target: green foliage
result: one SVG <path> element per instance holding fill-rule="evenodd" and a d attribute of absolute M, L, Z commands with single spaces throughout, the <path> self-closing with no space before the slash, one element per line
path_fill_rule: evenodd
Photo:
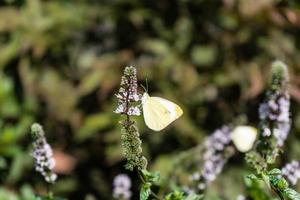
<path fill-rule="evenodd" d="M 151 189 L 150 186 L 151 188 L 151 183 L 146 183 L 142 184 L 142 186 L 140 192 L 140 200 L 146 200 L 150 197 L 151 193 Z"/>
<path fill-rule="evenodd" d="M 246 177 L 244 181 L 245 182 L 246 190 L 247 194 L 254 200 L 270 200 L 271 198 L 266 189 L 264 182 L 254 175 L 252 174 Z"/>
<path fill-rule="evenodd" d="M 121 139 L 123 150 L 123 154 L 126 159 L 127 159 L 127 163 L 125 167 L 130 170 L 132 170 L 136 167 L 140 170 L 145 169 L 147 165 L 147 161 L 145 157 L 142 154 L 141 141 L 139 137 L 139 133 L 137 127 L 131 122 L 129 122 L 133 124 L 127 125 L 123 125 L 129 123 L 127 122 L 129 121 L 125 120 L 121 122 L 123 126 L 121 130 Z"/>
<path fill-rule="evenodd" d="M 175 190 L 171 193 L 167 195 L 166 194 L 165 200 L 199 200 L 203 199 L 204 196 L 203 195 L 191 194 L 190 194 L 186 196 L 183 192 Z"/>
<path fill-rule="evenodd" d="M 272 69 L 271 74 L 272 72 L 271 79 L 271 89 L 276 91 L 284 89 L 287 87 L 287 84 L 289 80 L 288 69 L 285 63 L 284 63 L 280 61 L 275 61 L 272 66 Z"/>
<path fill-rule="evenodd" d="M 245 182 L 247 187 L 247 191 L 251 198 L 259 200 L 269 200 L 273 198 L 268 194 L 266 190 L 265 185 L 267 185 L 269 190 L 273 190 L 282 200 L 286 199 L 291 200 L 297 200 L 300 198 L 300 194 L 294 190 L 290 188 L 288 182 L 283 178 L 280 170 L 276 168 L 274 168 L 265 174 L 259 175 L 257 176 L 253 174 L 249 175 L 245 178 Z"/>
<path fill-rule="evenodd" d="M 268 165 L 274 164 L 276 161 L 276 159 L 282 151 L 282 145 L 286 138 L 278 140 L 280 133 L 275 133 L 277 129 L 277 132 L 282 132 L 279 125 L 289 127 L 283 131 L 287 131 L 287 133 L 281 133 L 287 136 L 290 130 L 289 113 L 286 113 L 288 120 L 283 122 L 278 120 L 279 117 L 274 116 L 274 119 L 270 119 L 268 115 L 272 114 L 270 110 L 264 111 L 269 106 L 272 102 L 278 105 L 277 107 L 280 107 L 279 101 L 287 101 L 288 103 L 287 111 L 284 112 L 289 112 L 289 95 L 287 90 L 289 78 L 287 66 L 283 62 L 279 61 L 275 61 L 272 65 L 271 74 L 271 83 L 267 92 L 264 103 L 260 106 L 259 110 L 259 114 L 261 119 L 259 126 L 260 135 L 258 140 L 256 144 L 256 149 L 246 155 L 246 161 L 259 173 L 264 173 L 268 169 Z M 277 109 L 280 114 L 281 110 Z"/>
<path fill-rule="evenodd" d="M 158 185 L 160 180 L 160 174 L 157 172 L 150 172 L 145 169 L 144 169 L 140 171 L 141 175 L 142 184 L 140 192 L 140 200 L 147 200 L 150 196 L 152 194 L 156 195 L 152 192 L 151 187 L 153 185 Z"/>
<path fill-rule="evenodd" d="M 158 172 L 150 172 L 144 169 L 145 170 L 141 170 L 142 175 L 144 180 L 149 183 L 154 184 L 159 184 L 160 178 L 160 173 Z"/>
<path fill-rule="evenodd" d="M 270 183 L 273 189 L 280 195 L 282 199 L 285 198 L 289 200 L 299 200 L 300 198 L 300 194 L 294 190 L 290 188 L 288 183 L 284 178 L 280 178 L 281 173 L 280 170 L 276 169 L 275 168 L 276 172 L 274 175 L 274 171 L 273 169 L 270 173 L 269 171 L 269 177 Z"/>
<path fill-rule="evenodd" d="M 184 199 L 184 193 L 180 191 L 176 191 L 178 190 L 174 191 L 171 193 L 167 195 L 166 194 L 165 200 L 180 200 Z"/>
<path fill-rule="evenodd" d="M 30 125 L 36 121 L 44 125 L 49 141 L 56 151 L 75 159 L 74 168 L 69 168 L 58 182 L 57 195 L 72 199 L 111 199 L 111 178 L 118 172 L 123 170 L 124 157 L 120 156 L 120 127 L 115 123 L 121 119 L 111 112 L 115 107 L 114 93 L 117 89 L 124 66 L 131 65 L 138 67 L 139 84 L 145 84 L 147 78 L 150 93 L 176 101 L 184 110 L 184 116 L 161 134 L 152 134 L 143 124 L 142 117 L 135 118 L 138 127 L 144 155 L 153 163 L 157 163 L 155 170 L 166 171 L 166 185 L 172 185 L 178 182 L 187 183 L 189 172 L 178 172 L 179 180 L 171 174 L 175 171 L 170 166 L 160 163 L 163 157 L 165 162 L 174 163 L 181 151 L 189 149 L 199 144 L 214 128 L 229 122 L 238 114 L 242 113 L 248 116 L 249 123 L 257 124 L 257 107 L 266 85 L 269 64 L 274 58 L 282 60 L 288 64 L 291 77 L 291 92 L 293 96 L 293 129 L 292 134 L 300 131 L 300 110 L 298 104 L 299 48 L 298 17 L 299 1 L 293 0 L 241 1 L 184 0 L 164 1 L 143 1 L 121 0 L 108 1 L 56 0 L 47 1 L 37 0 L 7 0 L 1 2 L 0 9 L 0 163 L 1 191 L 5 191 L 5 199 L 24 199 L 21 184 L 30 183 L 32 191 L 46 191 L 40 179 L 36 177 L 30 157 L 30 143 L 29 135 Z M 285 160 L 299 157 L 299 138 L 295 134 L 286 144 Z M 225 174 L 225 178 L 212 185 L 214 196 L 224 196 L 227 180 L 232 180 L 233 176 Z M 234 167 L 246 173 L 241 156 L 236 156 L 229 161 L 227 169 Z M 238 193 L 242 193 L 240 181 L 234 179 L 231 189 Z M 198 152 L 188 159 L 193 163 L 202 155 Z M 187 163 L 179 162 L 174 168 L 178 169 Z M 149 164 L 149 171 L 153 166 Z M 277 159 L 278 164 L 283 164 Z"/>

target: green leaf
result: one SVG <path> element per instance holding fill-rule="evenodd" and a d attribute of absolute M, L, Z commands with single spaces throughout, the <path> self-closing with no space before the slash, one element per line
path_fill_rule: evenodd
<path fill-rule="evenodd" d="M 257 175 L 251 174 L 249 175 L 247 175 L 246 178 L 253 180 L 262 180 L 256 176 Z"/>
<path fill-rule="evenodd" d="M 194 46 L 191 53 L 191 58 L 193 62 L 197 65 L 206 66 L 212 65 L 215 60 L 217 55 L 217 51 L 215 47 L 216 46 Z"/>
<path fill-rule="evenodd" d="M 140 193 L 140 200 L 147 200 L 149 197 L 151 193 L 151 189 L 150 186 L 151 188 L 151 183 L 145 183 L 144 185 L 143 183 Z"/>
<path fill-rule="evenodd" d="M 273 169 L 267 173 L 270 175 L 275 175 L 273 176 L 281 175 L 281 170 L 276 168 Z"/>
<path fill-rule="evenodd" d="M 184 193 L 180 191 L 176 190 L 168 194 L 165 198 L 165 200 L 183 200 L 184 198 Z"/>
<path fill-rule="evenodd" d="M 150 172 L 145 169 L 141 171 L 145 180 L 147 181 L 145 182 L 155 183 L 153 184 L 158 184 L 160 179 L 160 173 L 158 172 Z"/>
<path fill-rule="evenodd" d="M 204 196 L 202 195 L 194 194 L 190 194 L 184 199 L 187 200 L 200 200 L 204 198 Z"/>
<path fill-rule="evenodd" d="M 283 191 L 283 195 L 289 200 L 300 200 L 300 194 L 295 191 L 295 190 L 288 188 L 287 188 Z"/>
<path fill-rule="evenodd" d="M 282 178 L 283 179 L 279 179 L 278 184 L 279 191 L 280 190 L 286 190 L 284 189 L 288 188 L 289 185 L 287 181 L 286 180 Z"/>

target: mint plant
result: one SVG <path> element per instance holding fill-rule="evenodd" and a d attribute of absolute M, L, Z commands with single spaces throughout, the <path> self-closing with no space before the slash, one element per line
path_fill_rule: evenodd
<path fill-rule="evenodd" d="M 141 95 L 138 91 L 137 86 L 137 73 L 135 68 L 131 66 L 124 68 L 124 73 L 122 77 L 119 91 L 116 95 L 118 103 L 115 113 L 123 115 L 124 119 L 120 121 L 121 127 L 121 141 L 123 150 L 123 154 L 127 161 L 125 168 L 132 171 L 137 170 L 141 183 L 140 196 L 140 200 L 146 200 L 152 198 L 159 200 L 163 198 L 153 192 L 151 188 L 155 185 L 159 187 L 160 181 L 160 174 L 157 172 L 149 172 L 147 169 L 147 160 L 142 154 L 142 149 L 141 145 L 142 143 L 138 129 L 134 120 L 131 116 L 139 116 L 141 112 L 140 109 L 141 99 Z M 184 194 L 178 191 L 173 191 L 175 192 L 165 197 L 167 199 L 174 198 L 181 199 L 186 198 Z M 195 194 L 193 198 L 187 197 L 191 200 L 195 200 L 203 198 Z M 175 195 L 175 198 L 171 197 Z"/>
<path fill-rule="evenodd" d="M 115 113 L 123 115 L 124 119 L 120 122 L 121 126 L 121 141 L 123 149 L 123 154 L 127 161 L 125 168 L 131 171 L 135 169 L 140 178 L 141 183 L 140 192 L 140 200 L 154 199 L 177 200 L 193 200 L 205 198 L 205 192 L 221 172 L 228 159 L 234 155 L 237 151 L 232 140 L 232 136 L 235 124 L 229 125 L 216 130 L 212 135 L 205 139 L 202 145 L 189 151 L 182 156 L 178 156 L 180 161 L 174 167 L 179 168 L 183 165 L 187 158 L 199 160 L 195 153 L 201 153 L 202 167 L 197 169 L 189 178 L 193 182 L 189 185 L 179 185 L 168 194 L 157 194 L 152 190 L 152 186 L 161 187 L 159 172 L 149 172 L 147 169 L 147 160 L 142 154 L 141 140 L 137 126 L 133 116 L 140 116 L 141 112 L 140 108 L 141 98 L 137 88 L 137 73 L 135 67 L 126 67 L 121 82 L 121 86 L 116 96 L 118 100 L 118 105 Z M 289 181 L 294 186 L 300 177 L 300 162 L 294 161 L 284 167 L 280 170 L 274 167 L 276 160 L 283 151 L 282 148 L 291 128 L 290 115 L 290 99 L 288 91 L 288 84 L 289 80 L 287 67 L 282 61 L 275 61 L 272 65 L 270 86 L 266 94 L 266 97 L 259 107 L 259 117 L 260 121 L 258 131 L 259 132 L 257 141 L 253 144 L 253 149 L 245 154 L 245 158 L 247 162 L 256 172 L 245 177 L 246 194 L 239 195 L 237 199 L 272 200 L 276 199 L 274 193 L 281 200 L 287 199 L 292 200 L 300 199 L 300 195 L 290 187 Z M 250 143 L 248 143 L 247 150 Z"/>
<path fill-rule="evenodd" d="M 267 92 L 265 101 L 260 105 L 259 112 L 259 116 L 261 121 L 260 126 L 260 137 L 256 144 L 256 148 L 252 151 L 246 154 L 246 159 L 250 166 L 251 166 L 256 170 L 256 174 L 249 175 L 248 178 L 258 181 L 264 181 L 268 188 L 277 194 L 278 197 L 282 200 L 286 199 L 293 200 L 300 199 L 300 195 L 294 190 L 290 188 L 288 183 L 283 176 L 285 176 L 294 184 L 296 183 L 299 175 L 298 169 L 300 165 L 296 162 L 289 164 L 283 168 L 283 174 L 281 170 L 272 167 L 275 163 L 277 158 L 283 150 L 282 148 L 290 130 L 291 125 L 290 120 L 290 114 L 289 110 L 290 104 L 288 90 L 288 82 L 289 80 L 287 67 L 282 61 L 276 61 L 272 64 L 271 75 L 271 83 L 268 91 Z M 295 172 L 295 176 L 290 174 Z"/>
<path fill-rule="evenodd" d="M 37 123 L 34 123 L 31 127 L 31 134 L 33 141 L 33 148 L 32 157 L 34 158 L 35 164 L 35 170 L 41 174 L 44 178 L 45 181 L 47 185 L 47 195 L 45 196 L 37 196 L 36 195 L 35 200 L 63 200 L 63 199 L 59 197 L 55 197 L 52 191 L 51 190 L 51 185 L 55 184 L 55 182 L 57 178 L 57 174 L 53 172 L 55 165 L 55 160 L 53 156 L 53 152 L 51 147 L 48 143 L 46 139 L 44 131 L 41 125 Z"/>

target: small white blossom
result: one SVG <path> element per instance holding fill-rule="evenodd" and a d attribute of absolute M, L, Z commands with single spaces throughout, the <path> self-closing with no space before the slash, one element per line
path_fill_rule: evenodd
<path fill-rule="evenodd" d="M 114 112 L 120 114 L 124 113 L 125 112 L 125 108 L 126 104 L 125 106 L 122 102 L 121 104 L 119 104 Z"/>
<path fill-rule="evenodd" d="M 140 109 L 138 108 L 140 107 L 135 106 L 137 107 L 129 107 L 127 114 L 130 115 L 134 115 L 139 116 L 141 113 Z"/>
<path fill-rule="evenodd" d="M 136 70 L 134 67 L 130 66 L 125 68 L 124 73 L 121 79 L 121 83 L 119 91 L 116 95 L 116 96 L 118 100 L 118 104 L 116 110 L 113 112 L 120 114 L 130 115 L 134 115 L 139 116 L 141 113 L 140 109 L 138 106 L 132 105 L 132 103 L 139 102 L 141 99 L 141 95 L 138 93 L 137 88 L 137 77 Z"/>

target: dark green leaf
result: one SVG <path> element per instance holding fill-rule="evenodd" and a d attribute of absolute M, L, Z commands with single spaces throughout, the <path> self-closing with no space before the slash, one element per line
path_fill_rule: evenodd
<path fill-rule="evenodd" d="M 155 183 L 153 184 L 158 184 L 160 179 L 160 175 L 159 172 L 150 172 L 145 169 L 143 170 L 142 171 L 143 176 L 146 181 L 146 182 Z"/>
<path fill-rule="evenodd" d="M 300 194 L 295 191 L 295 190 L 288 188 L 283 191 L 283 195 L 289 200 L 300 200 Z"/>
<path fill-rule="evenodd" d="M 144 185 L 143 183 L 140 193 L 140 200 L 147 200 L 149 197 L 151 193 L 151 184 L 149 183 L 145 183 Z"/>

